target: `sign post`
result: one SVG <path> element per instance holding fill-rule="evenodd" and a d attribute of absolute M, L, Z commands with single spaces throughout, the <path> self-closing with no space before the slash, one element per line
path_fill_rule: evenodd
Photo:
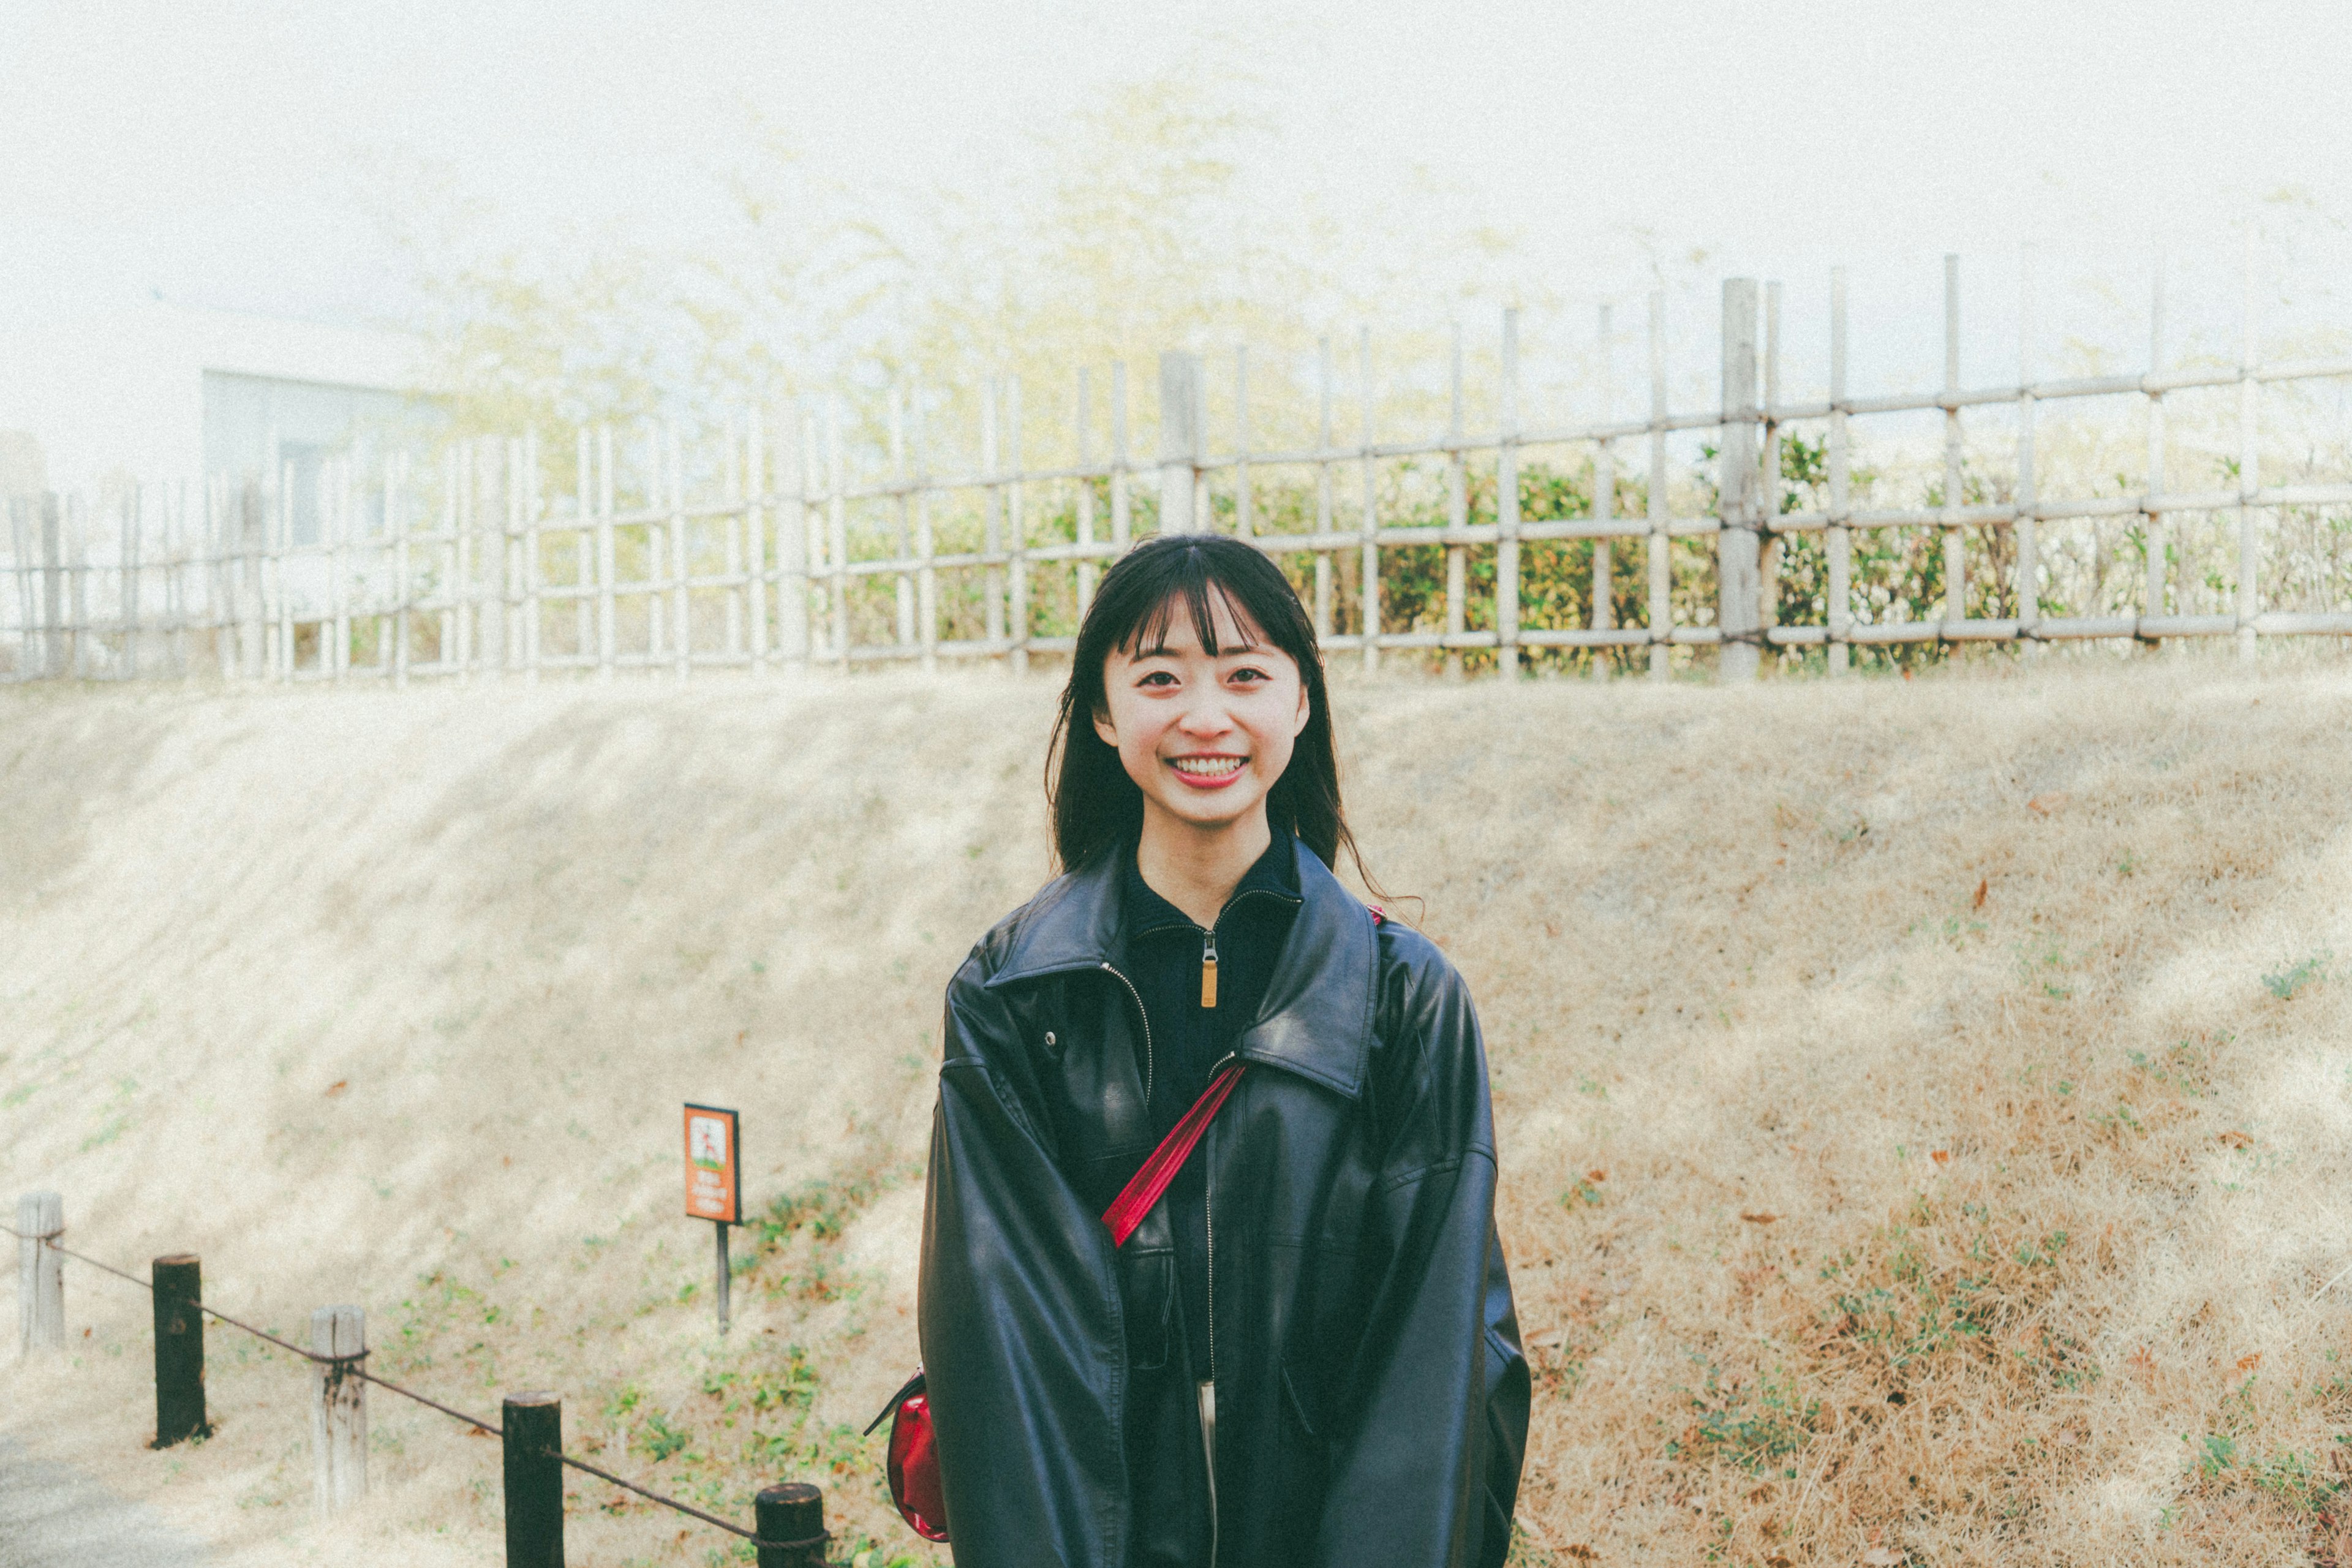
<path fill-rule="evenodd" d="M 717 1269 L 716 1296 L 719 1331 L 723 1336 L 730 1328 L 730 1274 L 728 1234 L 730 1224 L 740 1223 L 740 1117 L 733 1110 L 688 1103 L 684 1106 L 684 1136 L 686 1210 L 689 1216 L 715 1221 Z"/>

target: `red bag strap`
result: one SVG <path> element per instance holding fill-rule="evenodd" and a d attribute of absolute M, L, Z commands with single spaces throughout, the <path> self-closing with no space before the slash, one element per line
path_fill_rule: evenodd
<path fill-rule="evenodd" d="M 1197 1100 L 1140 1166 L 1101 1217 L 1111 1233 L 1114 1247 L 1123 1245 L 1142 1219 L 1158 1202 L 1199 1142 L 1247 1064 L 1236 1057 L 1219 1069 Z M 1384 910 L 1379 906 L 1369 907 L 1376 929 L 1386 922 Z"/>
<path fill-rule="evenodd" d="M 1101 1216 L 1110 1232 L 1115 1248 L 1122 1244 L 1160 1199 L 1200 1141 L 1247 1064 L 1236 1057 L 1218 1070 L 1200 1097 L 1147 1159 Z"/>

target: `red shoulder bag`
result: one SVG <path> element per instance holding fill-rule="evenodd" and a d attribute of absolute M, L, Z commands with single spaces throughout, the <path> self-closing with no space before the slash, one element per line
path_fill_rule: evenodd
<path fill-rule="evenodd" d="M 887 1482 L 894 1501 L 908 1526 L 926 1540 L 946 1542 L 949 1537 L 934 1430 L 924 1373 L 919 1369 L 866 1430 L 869 1435 L 886 1416 L 892 1420 L 887 1465 Z M 1116 1248 L 1123 1243 L 1162 1195 L 1218 1112 L 1246 1065 L 1236 1058 L 1216 1071 L 1205 1090 L 1145 1162 L 1101 1216 Z"/>

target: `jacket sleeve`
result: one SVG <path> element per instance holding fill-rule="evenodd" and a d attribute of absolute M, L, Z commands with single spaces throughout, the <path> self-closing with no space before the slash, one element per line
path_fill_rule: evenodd
<path fill-rule="evenodd" d="M 1424 965 L 1382 964 L 1380 1032 L 1396 1061 L 1375 1078 L 1375 1117 L 1384 1143 L 1380 1174 L 1370 1194 L 1360 1256 L 1368 1261 L 1363 1336 L 1342 1385 L 1350 1395 L 1333 1438 L 1329 1488 L 1317 1537 L 1316 1563 L 1328 1568 L 1494 1568 L 1507 1554 L 1528 1416 L 1528 1379 L 1494 1215 L 1496 1168 L 1486 1064 L 1476 1019 L 1461 978 L 1433 952 Z"/>
<path fill-rule="evenodd" d="M 919 1300 L 919 1328 L 955 1560 L 961 1568 L 1117 1568 L 1125 1536 L 1126 1482 L 1118 1412 L 1125 1377 L 1122 1327 L 1113 1270 L 1089 1255 L 1109 1239 L 1054 1165 L 1040 1122 L 1022 1103 L 1017 1040 L 1002 1003 L 971 978 L 969 965 L 949 992 L 946 1047 L 929 1155 Z"/>

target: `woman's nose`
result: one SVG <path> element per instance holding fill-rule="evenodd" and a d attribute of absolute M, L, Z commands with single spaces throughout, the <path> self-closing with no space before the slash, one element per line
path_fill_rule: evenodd
<path fill-rule="evenodd" d="M 1210 699 L 1195 701 L 1187 707 L 1180 721 L 1180 727 L 1188 735 L 1202 738 L 1213 737 L 1229 732 L 1233 727 L 1232 718 L 1221 701 Z"/>

